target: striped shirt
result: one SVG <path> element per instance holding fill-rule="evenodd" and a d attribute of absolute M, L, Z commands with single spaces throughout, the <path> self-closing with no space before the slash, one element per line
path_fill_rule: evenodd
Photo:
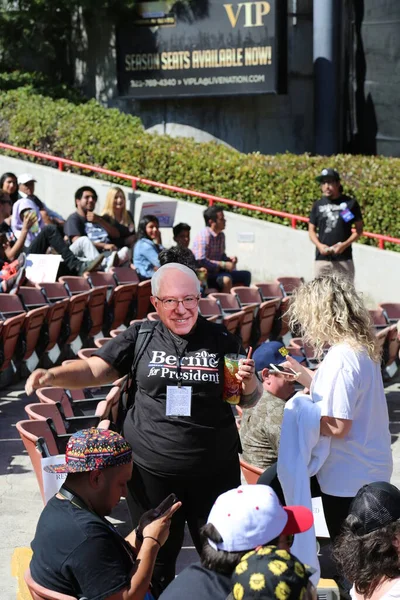
<path fill-rule="evenodd" d="M 219 262 L 229 260 L 225 253 L 225 236 L 224 232 L 214 233 L 210 227 L 204 227 L 195 238 L 193 244 L 193 253 L 196 259 L 198 266 L 202 267 L 206 267 L 209 273 L 217 272 L 220 269 Z"/>

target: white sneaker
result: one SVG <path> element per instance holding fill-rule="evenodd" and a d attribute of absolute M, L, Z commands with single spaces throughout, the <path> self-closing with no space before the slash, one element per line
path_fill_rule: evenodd
<path fill-rule="evenodd" d="M 128 247 L 125 246 L 118 250 L 119 264 L 119 266 L 121 266 L 125 263 L 130 263 L 131 261 L 131 253 Z"/>
<path fill-rule="evenodd" d="M 110 268 L 117 266 L 119 263 L 118 252 L 116 251 L 112 251 L 111 253 L 106 259 L 105 271 L 108 272 L 112 269 Z"/>

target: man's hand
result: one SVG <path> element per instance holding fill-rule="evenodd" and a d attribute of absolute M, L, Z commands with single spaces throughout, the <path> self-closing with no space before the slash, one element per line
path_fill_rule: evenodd
<path fill-rule="evenodd" d="M 234 270 L 235 266 L 235 264 L 231 261 L 226 261 L 225 264 L 225 268 L 221 269 L 231 273 Z"/>
<path fill-rule="evenodd" d="M 239 361 L 239 366 L 238 371 L 235 376 L 238 381 L 242 383 L 248 381 L 252 378 L 255 373 L 255 366 L 254 359 L 246 358 Z"/>
<path fill-rule="evenodd" d="M 27 233 L 37 220 L 36 214 L 32 211 L 26 211 L 24 214 L 23 222 L 22 227 L 22 231 L 26 232 Z"/>
<path fill-rule="evenodd" d="M 28 396 L 32 394 L 35 390 L 48 385 L 51 385 L 54 379 L 54 375 L 50 371 L 43 369 L 38 369 L 33 371 L 26 382 L 25 391 Z"/>
<path fill-rule="evenodd" d="M 328 255 L 331 251 L 330 247 L 324 244 L 319 244 L 318 247 L 318 249 L 321 255 Z"/>
<path fill-rule="evenodd" d="M 231 257 L 230 256 L 230 260 L 235 266 L 238 262 L 238 258 L 235 256 Z"/>
<path fill-rule="evenodd" d="M 143 531 L 143 539 L 147 536 L 154 538 L 159 542 L 161 546 L 164 545 L 168 538 L 170 529 L 171 519 L 174 514 L 183 504 L 179 501 L 174 504 L 160 517 L 156 519 L 146 526 Z"/>
<path fill-rule="evenodd" d="M 89 222 L 94 223 L 98 221 L 98 215 L 97 215 L 92 211 L 87 211 L 86 214 L 86 220 Z"/>
<path fill-rule="evenodd" d="M 343 242 L 339 242 L 332 246 L 332 252 L 336 255 L 342 254 L 345 251 L 346 247 L 344 243 Z"/>

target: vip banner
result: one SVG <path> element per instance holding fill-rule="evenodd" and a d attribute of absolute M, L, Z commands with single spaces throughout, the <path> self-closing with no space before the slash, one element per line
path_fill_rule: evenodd
<path fill-rule="evenodd" d="M 182 0 L 178 2 L 165 0 L 137 2 L 135 10 L 118 29 L 117 35 L 119 92 L 121 96 L 141 98 L 271 93 L 284 92 L 286 52 L 286 0 L 259 0 L 231 3 L 221 0 Z"/>

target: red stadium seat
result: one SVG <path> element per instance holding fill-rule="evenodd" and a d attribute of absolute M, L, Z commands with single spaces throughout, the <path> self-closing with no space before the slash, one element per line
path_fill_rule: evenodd
<path fill-rule="evenodd" d="M 58 342 L 66 310 L 69 304 L 69 299 L 65 298 L 52 304 L 47 301 L 41 290 L 35 287 L 20 287 L 18 294 L 27 310 L 45 306 L 48 310 L 45 319 L 45 330 L 39 342 L 40 353 L 48 353 Z"/>
<path fill-rule="evenodd" d="M 277 283 L 281 284 L 283 286 L 284 290 L 287 295 L 291 295 L 294 291 L 294 290 L 298 288 L 304 283 L 304 279 L 300 277 L 280 277 L 276 279 Z"/>
<path fill-rule="evenodd" d="M 93 272 L 84 274 L 92 288 L 107 286 L 109 291 L 108 300 L 108 304 L 110 316 L 107 331 L 117 328 L 127 320 L 129 310 L 133 302 L 137 295 L 138 283 L 133 283 L 121 285 L 117 285 L 112 273 Z"/>
<path fill-rule="evenodd" d="M 50 590 L 36 583 L 31 576 L 30 569 L 28 568 L 24 575 L 24 579 L 33 600 L 79 600 L 74 596 L 73 598 L 72 596 Z"/>
<path fill-rule="evenodd" d="M 47 306 L 38 307 L 26 312 L 25 308 L 19 297 L 15 295 L 5 294 L 0 294 L 0 313 L 5 316 L 12 316 L 24 314 L 25 318 L 21 329 L 20 340 L 22 348 L 19 358 L 25 361 L 34 353 L 38 343 L 44 321 L 48 310 Z"/>
<path fill-rule="evenodd" d="M 256 484 L 260 476 L 263 472 L 263 470 L 253 465 L 251 465 L 240 458 L 240 465 L 242 473 L 248 485 L 249 484 Z"/>
<path fill-rule="evenodd" d="M 69 329 L 65 343 L 70 344 L 79 336 L 81 332 L 85 309 L 90 299 L 90 292 L 88 291 L 77 294 L 71 297 L 70 298 L 65 287 L 62 283 L 56 282 L 58 283 L 46 283 L 36 284 L 36 287 L 41 290 L 50 303 L 57 302 L 65 298 L 69 298 L 69 303 L 67 308 L 66 315 L 68 318 L 68 329 Z"/>
<path fill-rule="evenodd" d="M 66 288 L 69 295 L 72 296 L 84 292 L 90 292 L 90 297 L 87 306 L 90 318 L 90 326 L 87 331 L 87 337 L 93 337 L 102 331 L 104 324 L 104 317 L 105 307 L 107 300 L 107 286 L 91 288 L 88 281 L 85 277 L 66 276 L 64 277 L 60 277 L 59 281 L 63 283 Z"/>

